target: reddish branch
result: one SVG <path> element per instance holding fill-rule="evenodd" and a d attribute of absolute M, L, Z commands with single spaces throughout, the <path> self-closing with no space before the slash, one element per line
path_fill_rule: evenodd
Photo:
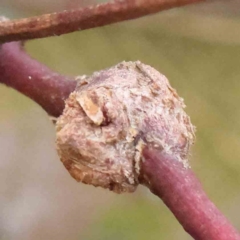
<path fill-rule="evenodd" d="M 59 35 L 75 31 L 93 28 L 127 20 L 138 18 L 144 16 L 158 12 L 162 10 L 168 9 L 194 3 L 204 1 L 206 0 L 121 0 L 102 4 L 89 7 L 55 13 L 48 14 L 37 17 L 23 19 L 3 22 L 0 22 L 0 42 L 16 41 L 30 39 Z"/>
<path fill-rule="evenodd" d="M 192 171 L 188 168 L 186 169 L 183 164 L 170 156 L 164 155 L 158 150 L 146 148 L 143 152 L 143 155 L 145 159 L 142 164 L 142 175 L 144 176 L 144 180 L 143 180 L 153 193 L 160 197 L 172 212 L 187 232 L 196 240 L 239 240 L 240 236 L 234 228 L 209 199 L 203 190 L 198 180 Z"/>
<path fill-rule="evenodd" d="M 56 117 L 62 113 L 64 106 L 64 100 L 68 97 L 70 92 L 74 90 L 76 83 L 73 79 L 61 75 L 52 71 L 48 68 L 30 57 L 25 53 L 23 48 L 19 42 L 14 42 L 12 43 L 7 43 L 1 46 L 0 47 L 0 83 L 4 83 L 8 86 L 13 88 L 34 100 L 36 102 L 49 114 Z"/>

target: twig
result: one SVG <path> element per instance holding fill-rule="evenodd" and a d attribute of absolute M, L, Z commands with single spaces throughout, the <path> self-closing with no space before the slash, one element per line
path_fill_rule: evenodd
<path fill-rule="evenodd" d="M 76 83 L 74 80 L 69 77 L 63 76 L 50 70 L 50 69 L 28 56 L 19 42 L 14 42 L 3 44 L 0 48 L 0 83 L 3 83 L 10 87 L 15 89 L 29 97 L 42 106 L 45 111 L 49 114 L 56 117 L 62 113 L 64 106 L 64 100 L 68 97 L 70 92 L 74 90 Z"/>
<path fill-rule="evenodd" d="M 121 1 L 116 1 L 83 8 L 56 13 L 46 14 L 41 16 L 17 20 L 0 22 L 0 43 L 45 37 L 59 35 L 76 31 L 93 28 L 127 20 L 133 19 L 155 13 L 163 10 L 204 1 L 207 0 L 125 0 Z"/>
<path fill-rule="evenodd" d="M 158 150 L 150 148 L 147 148 L 142 152 L 145 159 L 142 164 L 142 174 L 145 183 L 151 190 L 155 194 L 160 197 L 172 212 L 187 232 L 196 240 L 239 240 L 240 236 L 234 228 L 209 199 L 192 171 L 188 168 L 184 168 L 183 164 L 170 156 L 164 155 Z"/>

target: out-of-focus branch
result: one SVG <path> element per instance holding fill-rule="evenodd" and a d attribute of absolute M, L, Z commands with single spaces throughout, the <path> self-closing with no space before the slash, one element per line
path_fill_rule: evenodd
<path fill-rule="evenodd" d="M 162 199 L 178 220 L 186 231 L 196 240 L 240 240 L 240 235 L 209 199 L 191 169 L 184 167 L 182 163 L 175 159 L 171 156 L 167 155 L 156 149 L 146 147 L 143 152 L 143 154 L 145 161 L 142 162 L 142 170 L 143 182 L 149 187 L 152 192 Z"/>
<path fill-rule="evenodd" d="M 57 117 L 62 113 L 64 106 L 64 100 L 69 96 L 70 92 L 74 90 L 76 85 L 76 81 L 69 77 L 63 76 L 50 70 L 50 69 L 33 59 L 25 53 L 24 49 L 20 42 L 13 42 L 11 43 L 7 43 L 0 46 L 0 83 L 3 83 L 10 87 L 15 89 L 34 100 L 36 102 L 50 115 Z"/>
<path fill-rule="evenodd" d="M 114 23 L 137 18 L 158 12 L 163 10 L 195 3 L 205 1 L 207 0 L 119 0 L 108 3 L 105 3 L 83 8 L 56 13 L 46 14 L 41 16 L 23 19 L 0 22 L 0 43 L 45 37 L 59 35 L 76 31 L 93 28 Z"/>

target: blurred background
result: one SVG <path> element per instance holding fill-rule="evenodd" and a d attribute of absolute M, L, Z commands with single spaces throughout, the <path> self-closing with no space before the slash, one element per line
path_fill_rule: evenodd
<path fill-rule="evenodd" d="M 185 100 L 187 106 L 186 110 L 197 127 L 197 140 L 191 155 L 191 166 L 201 181 L 205 190 L 213 201 L 234 225 L 240 230 L 240 100 L 240 25 L 239 0 L 210 1 L 205 3 L 167 11 L 148 17 L 82 32 L 78 32 L 58 37 L 29 41 L 26 45 L 27 52 L 32 56 L 58 72 L 72 76 L 86 74 L 112 66 L 124 60 L 139 60 L 154 67 L 167 76 L 172 85 Z M 14 90 L 0 84 L 0 236 L 0 240 L 40 240 L 44 239 L 71 240 L 137 240 L 141 239 L 156 240 L 191 240 L 162 202 L 141 185 L 134 194 L 117 195 L 109 191 L 75 182 L 61 164 L 55 150 L 55 130 L 46 113 L 36 104 Z M 96 2 L 87 0 L 44 0 L 40 1 L 24 0 L 0 0 L 0 14 L 10 18 L 28 17 L 39 14 L 82 6 Z"/>

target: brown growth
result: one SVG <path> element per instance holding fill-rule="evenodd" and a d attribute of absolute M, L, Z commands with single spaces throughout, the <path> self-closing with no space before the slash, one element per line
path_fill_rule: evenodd
<path fill-rule="evenodd" d="M 67 100 L 63 114 L 57 121 L 57 148 L 61 160 L 72 176 L 78 181 L 106 188 L 118 193 L 123 192 L 131 192 L 135 190 L 139 182 L 140 162 L 142 159 L 142 150 L 145 145 L 155 148 L 172 155 L 178 160 L 184 162 L 187 167 L 187 157 L 190 145 L 194 142 L 194 129 L 190 122 L 189 118 L 183 110 L 185 106 L 182 99 L 178 96 L 176 92 L 169 84 L 167 78 L 151 67 L 138 62 L 123 62 L 109 69 L 94 73 L 92 76 L 81 78 L 76 89 Z"/>

